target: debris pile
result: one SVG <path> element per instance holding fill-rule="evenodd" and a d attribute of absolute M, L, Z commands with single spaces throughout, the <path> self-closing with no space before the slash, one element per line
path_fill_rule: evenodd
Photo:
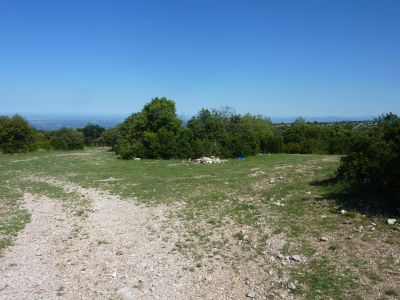
<path fill-rule="evenodd" d="M 227 160 L 222 159 L 222 160 L 217 157 L 212 156 L 210 157 L 203 157 L 196 159 L 192 160 L 193 163 L 202 164 L 217 164 L 225 162 L 227 162 Z"/>

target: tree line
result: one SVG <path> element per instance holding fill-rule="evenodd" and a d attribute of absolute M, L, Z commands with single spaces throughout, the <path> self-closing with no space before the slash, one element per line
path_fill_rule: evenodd
<path fill-rule="evenodd" d="M 232 108 L 214 109 L 203 109 L 185 123 L 177 117 L 174 101 L 164 98 L 155 98 L 150 102 L 139 112 L 134 113 L 112 131 L 103 133 L 109 135 L 113 134 L 114 138 L 107 137 L 108 144 L 122 159 L 130 159 L 135 157 L 168 159 L 207 156 L 233 157 L 254 155 L 258 153 L 298 153 L 343 154 L 347 152 L 354 136 L 358 135 L 374 126 L 374 122 L 355 122 L 323 124 L 319 123 L 309 123 L 300 118 L 291 124 L 273 124 L 269 119 L 262 116 L 249 114 L 243 115 L 237 114 Z"/>
<path fill-rule="evenodd" d="M 86 146 L 93 146 L 100 145 L 99 140 L 100 136 L 106 129 L 96 124 L 88 124 L 83 128 L 78 129 L 66 128 L 61 128 L 57 130 L 49 131 L 38 130 L 34 128 L 22 117 L 18 115 L 12 116 L 0 116 L 0 153 L 20 153 L 38 150 L 71 150 L 82 149 Z"/>
<path fill-rule="evenodd" d="M 371 122 L 310 123 L 301 118 L 290 124 L 273 124 L 269 119 L 262 116 L 249 114 L 243 115 L 237 114 L 232 108 L 214 109 L 203 109 L 186 122 L 178 118 L 174 101 L 164 98 L 153 98 L 141 111 L 132 114 L 116 127 L 107 129 L 95 124 L 88 124 L 83 128 L 77 129 L 63 128 L 53 131 L 37 131 L 21 116 L 0 116 L 0 152 L 5 153 L 27 152 L 39 149 L 69 150 L 81 149 L 85 146 L 108 146 L 122 159 L 144 158 L 153 159 L 194 158 L 205 156 L 216 156 L 228 158 L 266 153 L 337 154 L 343 155 L 337 174 L 339 178 L 358 183 L 368 183 L 382 187 L 400 195 L 400 118 L 394 114 L 387 114 Z"/>

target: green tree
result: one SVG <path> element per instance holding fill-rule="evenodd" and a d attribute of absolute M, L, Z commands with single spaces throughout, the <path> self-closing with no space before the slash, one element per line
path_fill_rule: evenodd
<path fill-rule="evenodd" d="M 174 157 L 178 157 L 177 140 L 182 129 L 181 122 L 176 115 L 175 102 L 164 97 L 161 98 L 155 98 L 145 105 L 142 111 L 131 115 L 120 125 L 118 130 L 119 134 L 115 147 L 115 151 L 123 158 L 131 158 L 136 157 L 169 159 Z"/>
<path fill-rule="evenodd" d="M 349 180 L 357 184 L 364 183 L 375 185 L 400 196 L 400 117 L 390 113 L 377 119 L 377 125 L 366 131 L 362 131 L 355 137 L 350 145 L 348 153 L 342 157 L 340 166 L 338 170 L 338 177 L 344 179 Z"/>
<path fill-rule="evenodd" d="M 94 124 L 88 123 L 86 126 L 79 130 L 80 131 L 82 132 L 84 137 L 85 145 L 90 146 L 96 145 L 95 144 L 96 140 L 100 138 L 101 135 L 106 129 L 96 124 Z"/>
<path fill-rule="evenodd" d="M 22 117 L 18 115 L 11 116 L 11 118 L 7 116 L 0 116 L 0 150 L 5 153 L 28 152 L 36 149 L 36 130 Z"/>
<path fill-rule="evenodd" d="M 112 148 L 113 150 L 117 141 L 119 132 L 118 131 L 118 126 L 115 126 L 117 127 L 107 129 L 101 133 L 101 134 L 97 141 L 98 145 L 103 146 L 107 146 Z"/>
<path fill-rule="evenodd" d="M 58 130 L 51 133 L 50 143 L 50 147 L 57 150 L 68 150 L 83 149 L 84 147 L 84 138 L 82 133 L 76 130 L 68 128 L 62 128 Z"/>

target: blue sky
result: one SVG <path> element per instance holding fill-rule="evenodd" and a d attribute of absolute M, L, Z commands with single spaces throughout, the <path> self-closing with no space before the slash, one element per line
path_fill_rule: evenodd
<path fill-rule="evenodd" d="M 178 112 L 190 115 L 205 107 L 233 106 L 239 113 L 258 113 L 268 116 L 355 116 L 376 115 L 391 111 L 400 114 L 400 0 L 334 0 L 220 1 L 216 0 L 158 1 L 95 0 L 39 1 L 0 0 L 0 113 L 53 113 L 128 114 L 139 109 L 154 96 L 165 96 L 176 101 Z"/>

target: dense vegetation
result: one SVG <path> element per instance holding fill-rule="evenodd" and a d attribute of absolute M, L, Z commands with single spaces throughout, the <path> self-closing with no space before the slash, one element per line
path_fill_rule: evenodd
<path fill-rule="evenodd" d="M 96 124 L 88 124 L 84 127 L 76 130 L 64 128 L 54 131 L 37 131 L 33 128 L 20 116 L 8 117 L 1 117 L 0 124 L 0 149 L 7 153 L 32 151 L 37 148 L 63 150 L 80 149 L 84 146 L 110 146 L 122 159 L 130 159 L 135 157 L 148 158 L 161 158 L 165 159 L 207 156 L 233 157 L 254 155 L 260 153 L 344 154 L 348 152 L 353 140 L 359 136 L 370 132 L 375 122 L 313 123 L 306 122 L 301 117 L 291 124 L 273 124 L 268 118 L 248 114 L 240 115 L 228 107 L 219 110 L 215 109 L 203 109 L 186 122 L 177 117 L 175 103 L 167 98 L 155 98 L 140 111 L 132 114 L 124 122 L 113 128 L 106 129 Z"/>
<path fill-rule="evenodd" d="M 83 133 L 84 141 L 85 145 L 90 146 L 94 146 L 98 144 L 99 139 L 101 135 L 106 129 L 96 124 L 93 124 L 89 123 L 83 128 L 77 130 Z"/>
<path fill-rule="evenodd" d="M 155 98 L 153 101 L 145 105 L 142 111 L 133 114 L 126 119 L 119 127 L 117 133 L 117 138 L 114 147 L 115 152 L 125 159 L 130 159 L 135 157 L 154 158 L 162 158 L 166 159 L 183 156 L 182 145 L 184 142 L 184 132 L 181 122 L 176 115 L 175 106 L 174 102 L 165 98 Z"/>
<path fill-rule="evenodd" d="M 0 116 L 0 152 L 9 153 L 26 152 L 31 151 L 36 149 L 35 130 L 32 126 L 29 125 L 27 121 L 18 115 L 15 115 L 11 117 L 5 116 Z"/>
<path fill-rule="evenodd" d="M 206 156 L 235 157 L 253 155 L 259 153 L 298 153 L 343 154 L 347 152 L 353 136 L 368 130 L 372 123 L 365 122 L 361 127 L 359 123 L 336 123 L 332 124 L 308 123 L 302 118 L 297 119 L 293 124 L 272 124 L 270 120 L 264 117 L 247 114 L 243 116 L 235 113 L 231 108 L 215 109 L 203 109 L 186 123 L 179 119 L 176 114 L 175 103 L 167 98 L 156 98 L 144 106 L 143 111 L 132 114 L 121 124 L 111 131 L 105 132 L 98 141 L 112 147 L 114 151 L 124 159 L 130 159 L 134 157 L 151 158 L 184 158 Z"/>
<path fill-rule="evenodd" d="M 349 149 L 341 160 L 341 164 L 338 170 L 338 177 L 349 180 L 359 184 L 370 184 L 384 189 L 389 192 L 400 195 L 400 118 L 394 114 L 389 114 L 379 118 L 375 127 L 356 135 L 349 145 Z"/>
<path fill-rule="evenodd" d="M 66 150 L 83 149 L 84 145 L 84 137 L 82 133 L 76 130 L 67 128 L 61 128 L 61 129 L 54 131 L 37 132 L 37 138 L 38 146 L 42 149 L 51 150 L 49 149 L 58 150 Z"/>

